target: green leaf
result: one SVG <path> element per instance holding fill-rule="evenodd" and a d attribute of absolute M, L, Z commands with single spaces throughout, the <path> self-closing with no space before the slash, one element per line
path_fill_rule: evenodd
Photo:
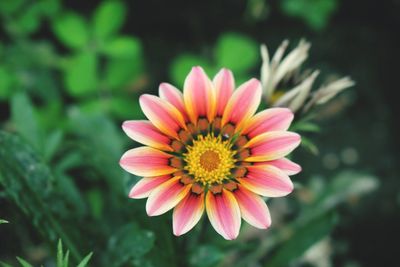
<path fill-rule="evenodd" d="M 67 13 L 60 16 L 55 17 L 53 24 L 53 31 L 59 40 L 65 45 L 71 48 L 81 48 L 87 44 L 89 40 L 88 26 L 84 18 L 77 14 L 70 12 L 72 13 Z"/>
<path fill-rule="evenodd" d="M 302 136 L 301 139 L 301 146 L 305 148 L 312 153 L 312 154 L 317 155 L 319 154 L 319 150 L 312 140 L 304 136 Z"/>
<path fill-rule="evenodd" d="M 11 88 L 13 76 L 12 72 L 8 71 L 6 67 L 4 66 L 0 66 L 0 99 L 5 99 L 9 96 L 11 92 Z"/>
<path fill-rule="evenodd" d="M 317 133 L 321 131 L 321 129 L 317 124 L 309 122 L 301 122 L 300 120 L 300 122 L 293 124 L 292 128 L 291 126 L 291 131 L 309 132 L 313 132 Z"/>
<path fill-rule="evenodd" d="M 0 220 L 0 224 L 5 224 L 9 223 L 7 220 L 1 219 Z"/>
<path fill-rule="evenodd" d="M 88 254 L 77 266 L 78 267 L 86 267 L 91 258 L 93 254 L 92 252 Z"/>
<path fill-rule="evenodd" d="M 89 95 L 97 91 L 98 79 L 98 58 L 94 52 L 85 51 L 77 54 L 71 58 L 67 65 L 65 69 L 64 78 L 65 85 L 70 95 L 77 97 L 81 97 Z"/>
<path fill-rule="evenodd" d="M 310 28 L 317 31 L 321 30 L 325 28 L 330 18 L 337 8 L 337 0 L 285 0 L 280 2 L 283 12 L 290 16 L 300 18 L 304 20 Z"/>
<path fill-rule="evenodd" d="M 3 189 L 6 196 L 11 201 L 29 218 L 33 225 L 37 227 L 38 231 L 49 240 L 56 241 L 57 238 L 61 237 L 65 243 L 71 250 L 75 258 L 80 257 L 76 243 L 72 241 L 71 236 L 79 236 L 74 228 L 69 228 L 68 232 L 61 223 L 59 219 L 62 213 L 63 223 L 69 226 L 69 220 L 76 222 L 76 212 L 66 200 L 63 190 L 53 190 L 56 180 L 48 168 L 30 145 L 25 142 L 18 136 L 0 130 L 0 184 Z"/>
<path fill-rule="evenodd" d="M 218 67 L 225 67 L 231 69 L 235 73 L 244 73 L 255 67 L 258 63 L 260 57 L 259 54 L 259 47 L 257 43 L 253 40 L 243 35 L 235 33 L 228 33 L 221 36 L 218 41 L 215 48 L 215 56 Z"/>
<path fill-rule="evenodd" d="M 21 267 L 32 267 L 34 266 L 30 264 L 23 259 L 19 257 L 17 257 L 18 262 L 23 266 Z"/>
<path fill-rule="evenodd" d="M 145 119 L 144 115 L 139 104 L 138 98 L 116 97 L 115 97 L 110 100 L 110 111 L 114 114 L 119 118 L 124 119 L 122 118 L 139 119 Z"/>
<path fill-rule="evenodd" d="M 67 250 L 64 258 L 62 263 L 62 267 L 69 267 L 69 257 L 70 253 L 69 250 Z"/>
<path fill-rule="evenodd" d="M 14 125 L 19 134 L 39 151 L 42 149 L 43 141 L 37 121 L 35 115 L 35 111 L 31 102 L 27 95 L 24 93 L 16 93 L 11 100 L 11 115 L 12 121 Z"/>
<path fill-rule="evenodd" d="M 12 266 L 4 262 L 0 261 L 0 266 L 3 267 L 12 267 Z"/>
<path fill-rule="evenodd" d="M 178 86 L 182 88 L 184 82 L 186 77 L 189 73 L 192 67 L 195 66 L 200 66 L 204 68 L 206 72 L 212 70 L 210 63 L 202 57 L 191 54 L 181 54 L 181 55 L 175 58 L 172 63 L 170 69 L 170 75 L 173 82 Z"/>
<path fill-rule="evenodd" d="M 115 235 L 110 238 L 108 245 L 110 259 L 114 266 L 121 266 L 129 261 L 133 259 L 142 257 L 152 249 L 154 245 L 155 236 L 152 232 L 145 230 L 141 229 L 135 224 L 128 224 L 120 229 Z"/>
<path fill-rule="evenodd" d="M 53 17 L 56 15 L 57 15 L 61 8 L 61 1 L 59 0 L 41 0 L 36 3 L 39 7 L 41 9 L 41 13 L 49 17 Z"/>
<path fill-rule="evenodd" d="M 107 87 L 111 89 L 116 90 L 120 89 L 128 84 L 133 82 L 138 79 L 143 72 L 143 61 L 141 57 L 137 58 L 132 58 L 129 57 L 125 58 L 115 58 L 111 59 L 107 62 L 105 76 L 105 83 Z"/>
<path fill-rule="evenodd" d="M 120 29 L 123 24 L 125 20 L 126 12 L 126 8 L 122 2 L 118 1 L 103 1 L 99 7 L 96 10 L 94 14 L 93 21 L 94 33 L 97 38 L 101 39 L 105 39 L 110 36 L 116 33 Z"/>
<path fill-rule="evenodd" d="M 225 255 L 218 247 L 211 245 L 204 245 L 195 249 L 190 258 L 190 260 L 191 266 L 196 267 L 208 267 L 217 266 L 219 262 L 223 259 Z"/>
<path fill-rule="evenodd" d="M 19 28 L 18 30 L 23 33 L 26 34 L 30 34 L 38 30 L 40 25 L 40 10 L 38 5 L 32 4 L 32 5 L 25 9 L 23 13 L 16 20 L 16 22 Z"/>
<path fill-rule="evenodd" d="M 57 247 L 57 267 L 63 267 L 63 258 L 64 258 L 63 254 L 63 250 L 62 243 L 61 239 L 59 239 Z"/>
<path fill-rule="evenodd" d="M 10 1 L 0 1 L 0 13 L 6 14 L 9 15 L 12 13 L 16 12 L 19 8 L 20 9 L 23 4 L 24 4 L 25 0 L 14 0 Z"/>
<path fill-rule="evenodd" d="M 115 58 L 123 58 L 128 57 L 132 59 L 136 58 L 141 56 L 142 52 L 142 47 L 140 42 L 139 39 L 131 37 L 121 36 L 120 36 L 106 43 L 102 49 L 102 52 L 108 56 Z"/>
<path fill-rule="evenodd" d="M 48 162 L 53 157 L 56 151 L 59 147 L 62 141 L 63 137 L 63 133 L 60 129 L 53 131 L 47 138 L 45 142 L 46 143 L 44 149 L 44 157 Z"/>
<path fill-rule="evenodd" d="M 280 245 L 272 256 L 268 258 L 267 264 L 264 266 L 269 267 L 280 267 L 289 266 L 292 261 L 302 256 L 304 252 L 314 244 L 321 240 L 330 233 L 337 222 L 337 217 L 335 213 L 330 213 L 322 216 L 311 221 L 310 222 L 295 229 L 292 229 L 293 233 L 287 240 Z"/>

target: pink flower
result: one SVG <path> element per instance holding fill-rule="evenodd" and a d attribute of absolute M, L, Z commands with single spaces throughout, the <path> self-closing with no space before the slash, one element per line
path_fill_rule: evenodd
<path fill-rule="evenodd" d="M 127 171 L 135 175 L 144 177 L 131 190 L 129 196 L 133 198 L 147 198 L 146 210 L 149 216 L 158 216 L 173 208 L 173 233 L 178 236 L 188 232 L 197 224 L 205 210 L 214 229 L 227 240 L 235 239 L 238 235 L 242 218 L 250 224 L 258 228 L 265 229 L 271 225 L 271 219 L 267 205 L 261 196 L 272 197 L 280 197 L 289 194 L 294 188 L 289 176 L 301 171 L 300 166 L 284 157 L 300 144 L 300 135 L 287 131 L 294 114 L 287 108 L 271 108 L 255 114 L 261 100 L 261 86 L 259 80 L 251 79 L 235 90 L 234 78 L 230 70 L 222 69 L 211 82 L 201 67 L 193 67 L 185 81 L 183 93 L 170 84 L 162 83 L 159 88 L 159 97 L 145 94 L 140 97 L 140 104 L 144 113 L 150 121 L 125 121 L 122 126 L 127 135 L 134 140 L 145 145 L 128 151 L 121 157 L 120 165 Z"/>

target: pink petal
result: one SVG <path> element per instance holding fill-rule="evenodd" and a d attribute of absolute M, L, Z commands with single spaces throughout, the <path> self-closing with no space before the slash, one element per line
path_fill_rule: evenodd
<path fill-rule="evenodd" d="M 165 100 L 155 96 L 151 95 L 144 94 L 139 99 L 141 107 L 143 111 L 146 116 L 153 124 L 157 128 L 166 135 L 179 139 L 177 132 L 182 128 L 186 128 L 185 121 L 183 115 L 171 104 Z"/>
<path fill-rule="evenodd" d="M 208 217 L 212 225 L 217 232 L 226 239 L 229 240 L 235 239 L 239 233 L 241 223 L 240 210 L 237 202 L 233 194 L 225 189 L 222 189 L 222 193 L 214 194 L 209 191 L 206 196 L 206 209 Z"/>
<path fill-rule="evenodd" d="M 250 157 L 246 158 L 245 161 L 252 162 L 268 161 L 277 159 L 281 158 L 285 156 L 291 152 L 300 144 L 301 140 L 300 135 L 291 132 L 281 131 L 271 131 L 257 136 L 251 139 L 244 147 L 250 148 Z"/>
<path fill-rule="evenodd" d="M 165 176 L 149 177 L 143 178 L 137 182 L 131 190 L 128 197 L 132 198 L 139 199 L 148 197 L 153 189 L 155 188 L 166 181 L 172 177 L 169 175 L 163 175 Z"/>
<path fill-rule="evenodd" d="M 191 71 L 187 77 L 184 84 L 184 91 L 183 93 L 184 101 L 187 113 L 191 121 L 196 124 L 199 117 L 207 117 L 209 121 L 212 121 L 215 116 L 216 108 L 216 98 L 215 91 L 212 84 L 210 80 L 201 67 L 193 67 Z"/>
<path fill-rule="evenodd" d="M 177 108 L 183 116 L 186 122 L 188 121 L 188 117 L 186 113 L 186 110 L 184 105 L 183 96 L 182 92 L 172 85 L 167 83 L 161 83 L 159 87 L 159 94 L 160 98 L 165 100 L 167 101 Z"/>
<path fill-rule="evenodd" d="M 140 176 L 158 176 L 172 173 L 177 170 L 169 165 L 169 160 L 172 156 L 169 154 L 153 148 L 147 147 L 139 147 L 127 151 L 123 155 L 120 160 L 120 166 L 127 171 L 135 175 Z"/>
<path fill-rule="evenodd" d="M 179 236 L 186 233 L 190 230 L 197 224 L 201 217 L 203 213 L 204 209 L 204 193 L 199 194 L 193 193 L 189 193 L 175 208 L 173 212 L 173 231 L 174 235 Z"/>
<path fill-rule="evenodd" d="M 152 191 L 149 196 L 146 205 L 146 211 L 149 216 L 157 216 L 162 214 L 166 212 L 174 207 L 188 194 L 192 184 L 185 185 L 180 182 L 180 175 L 170 179 L 159 186 Z"/>
<path fill-rule="evenodd" d="M 269 161 L 256 163 L 255 165 L 262 165 L 267 164 L 265 165 L 270 165 L 274 166 L 278 168 L 284 172 L 288 175 L 294 175 L 298 173 L 302 170 L 300 165 L 297 164 L 286 158 L 282 158 L 280 159 Z"/>
<path fill-rule="evenodd" d="M 256 114 L 256 115 L 249 119 L 248 123 L 243 127 L 242 135 L 246 135 L 251 138 L 269 131 L 286 131 L 289 127 L 292 121 L 294 116 L 291 110 L 286 108 L 270 108 Z"/>
<path fill-rule="evenodd" d="M 243 126 L 242 124 L 247 121 L 250 117 L 254 115 L 260 103 L 261 99 L 261 95 L 262 91 L 260 82 L 256 79 L 251 79 L 245 83 L 240 86 L 233 94 L 229 100 L 226 106 L 221 123 L 224 125 L 230 122 L 237 126 L 235 128 L 239 129 Z"/>
<path fill-rule="evenodd" d="M 244 187 L 238 184 L 238 189 L 233 192 L 240 208 L 241 215 L 244 220 L 255 227 L 262 229 L 267 229 L 271 224 L 271 219 L 270 215 L 269 210 L 264 200 L 259 196 L 248 190 Z"/>
<path fill-rule="evenodd" d="M 218 73 L 214 78 L 213 81 L 214 87 L 216 91 L 217 115 L 222 117 L 225 108 L 232 94 L 235 87 L 235 83 L 233 75 L 231 71 L 227 69 L 223 68 Z"/>
<path fill-rule="evenodd" d="M 255 193 L 263 196 L 272 197 L 279 197 L 284 196 L 290 193 L 293 189 L 293 185 L 290 179 L 284 172 L 273 166 L 269 165 L 258 165 L 254 166 L 248 166 L 248 172 L 244 178 L 238 178 L 239 183 L 249 190 Z"/>
<path fill-rule="evenodd" d="M 142 120 L 140 122 L 139 120 L 135 121 L 125 121 L 122 126 L 123 129 L 128 136 L 135 141 L 148 146 L 159 149 L 169 151 L 174 151 L 169 145 L 171 141 L 170 138 L 165 135 L 158 130 L 151 122 Z"/>

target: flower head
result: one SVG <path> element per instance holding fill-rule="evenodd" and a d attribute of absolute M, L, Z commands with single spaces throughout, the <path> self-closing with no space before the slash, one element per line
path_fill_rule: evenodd
<path fill-rule="evenodd" d="M 226 239 L 235 239 L 238 235 L 242 218 L 250 224 L 258 228 L 267 229 L 271 223 L 268 207 L 262 197 L 278 197 L 287 195 L 292 191 L 293 185 L 288 175 L 296 174 L 301 170 L 300 166 L 284 157 L 300 144 L 300 135 L 287 131 L 294 115 L 288 108 L 271 108 L 255 114 L 261 99 L 261 83 L 253 78 L 235 90 L 234 78 L 230 70 L 222 69 L 211 82 L 201 67 L 194 67 L 187 77 L 184 86 L 183 95 L 176 87 L 163 82 L 159 88 L 159 97 L 144 94 L 140 98 L 140 104 L 144 113 L 150 121 L 125 121 L 122 127 L 129 137 L 145 146 L 129 150 L 121 157 L 120 166 L 131 173 L 143 177 L 131 190 L 129 196 L 133 198 L 147 198 L 146 210 L 149 216 L 160 215 L 173 208 L 173 231 L 175 235 L 182 235 L 194 227 L 200 219 L 205 210 L 214 229 Z"/>
<path fill-rule="evenodd" d="M 261 80 L 266 101 L 272 105 L 278 107 L 289 107 L 294 113 L 303 107 L 303 111 L 308 111 L 312 106 L 324 104 L 340 92 L 354 85 L 354 82 L 348 77 L 346 77 L 326 83 L 313 93 L 311 92 L 314 82 L 319 74 L 318 70 L 313 71 L 307 70 L 302 72 L 301 68 L 302 64 L 307 60 L 309 50 L 312 44 L 302 39 L 297 46 L 284 57 L 285 52 L 289 44 L 288 40 L 284 40 L 275 53 L 271 60 L 266 45 L 261 46 L 262 65 L 261 70 Z"/>

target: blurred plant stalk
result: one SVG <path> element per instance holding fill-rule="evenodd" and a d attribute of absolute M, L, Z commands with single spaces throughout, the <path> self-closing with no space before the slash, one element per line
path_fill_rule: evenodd
<path fill-rule="evenodd" d="M 262 59 L 261 78 L 265 100 L 270 106 L 286 107 L 290 108 L 293 112 L 297 112 L 301 110 L 304 113 L 309 111 L 312 107 L 325 104 L 344 90 L 355 85 L 355 82 L 349 77 L 344 77 L 330 81 L 326 81 L 316 90 L 312 92 L 313 87 L 316 79 L 321 72 L 318 70 L 302 70 L 302 64 L 307 60 L 311 43 L 302 39 L 294 49 L 284 56 L 289 44 L 289 40 L 284 40 L 273 55 L 271 59 L 266 44 L 261 45 L 261 55 Z"/>

